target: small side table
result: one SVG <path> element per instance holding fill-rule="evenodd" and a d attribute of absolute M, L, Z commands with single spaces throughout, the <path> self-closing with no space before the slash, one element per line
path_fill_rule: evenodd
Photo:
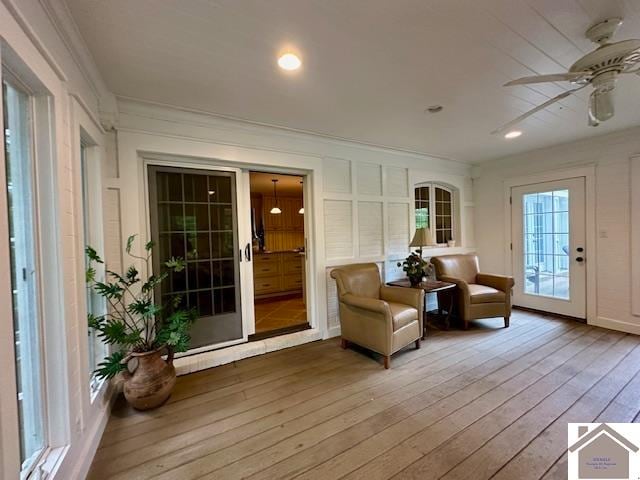
<path fill-rule="evenodd" d="M 447 314 L 445 318 L 445 329 L 448 330 L 450 326 L 450 318 L 453 307 L 454 295 L 454 290 L 457 286 L 453 283 L 434 280 L 426 280 L 413 287 L 408 279 L 403 279 L 398 281 L 388 282 L 387 285 L 391 286 L 407 288 L 419 288 L 424 290 L 425 294 L 445 291 L 449 291 L 449 305 L 447 309 Z M 428 311 L 427 305 L 428 303 L 427 296 L 425 295 L 423 310 L 423 340 L 426 336 L 427 329 Z"/>

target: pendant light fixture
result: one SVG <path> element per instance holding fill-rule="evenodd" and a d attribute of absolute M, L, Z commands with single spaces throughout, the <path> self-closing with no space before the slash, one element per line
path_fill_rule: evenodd
<path fill-rule="evenodd" d="M 304 213 L 304 203 L 300 209 L 299 209 L 298 213 L 303 215 Z M 301 186 L 303 183 L 303 181 L 300 181 Z M 303 202 L 304 200 L 304 193 L 303 195 Z"/>
<path fill-rule="evenodd" d="M 275 205 L 270 211 L 271 214 L 281 214 L 282 212 L 278 205 L 277 189 L 277 185 L 278 179 L 272 179 L 273 184 L 274 188 Z"/>

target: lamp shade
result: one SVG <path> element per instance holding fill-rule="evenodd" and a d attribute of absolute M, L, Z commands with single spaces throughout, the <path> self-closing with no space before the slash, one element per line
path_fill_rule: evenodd
<path fill-rule="evenodd" d="M 412 247 L 417 247 L 430 246 L 434 244 L 430 229 L 427 226 L 422 228 L 417 228 L 414 235 L 412 240 L 409 246 Z"/>

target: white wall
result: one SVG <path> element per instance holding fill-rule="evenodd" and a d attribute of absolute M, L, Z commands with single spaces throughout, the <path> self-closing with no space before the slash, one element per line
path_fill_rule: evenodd
<path fill-rule="evenodd" d="M 596 245 L 587 252 L 588 267 L 596 269 L 596 299 L 595 314 L 588 319 L 589 323 L 640 334 L 640 312 L 632 313 L 632 298 L 640 296 L 640 291 L 632 291 L 632 278 L 636 279 L 636 290 L 639 284 L 640 268 L 637 257 L 632 269 L 631 254 L 632 245 L 640 243 L 640 238 L 631 238 L 631 202 L 632 184 L 637 197 L 640 180 L 637 175 L 632 181 L 631 170 L 631 158 L 640 154 L 640 127 L 624 131 L 487 162 L 475 167 L 473 181 L 475 204 L 476 245 L 483 270 L 499 273 L 509 273 L 505 264 L 505 247 L 511 239 L 505 238 L 505 181 L 512 178 L 581 166 L 595 166 L 596 186 L 595 217 Z"/>
<path fill-rule="evenodd" d="M 310 192 L 311 205 L 305 205 L 307 221 L 306 233 L 312 243 L 309 258 L 315 272 L 310 285 L 317 301 L 311 311 L 313 328 L 324 338 L 339 334 L 335 285 L 328 275 L 331 267 L 347 263 L 374 262 L 380 266 L 387 280 L 403 275 L 394 264 L 407 255 L 409 242 L 414 230 L 413 207 L 413 185 L 426 181 L 440 181 L 457 188 L 460 208 L 459 223 L 459 247 L 434 249 L 429 254 L 463 252 L 473 249 L 473 204 L 469 164 L 311 135 L 153 104 L 119 100 L 118 141 L 119 179 L 112 182 L 113 187 L 119 189 L 122 208 L 122 231 L 127 235 L 131 232 L 146 232 L 148 228 L 148 215 L 145 210 L 144 157 L 159 155 L 201 164 L 239 167 L 293 169 L 308 173 L 311 179 Z M 199 360 L 191 358 L 192 365 L 187 371 L 214 365 L 213 359 Z M 247 354 L 255 354 L 256 349 L 247 349 Z"/>
<path fill-rule="evenodd" d="M 103 84 L 79 36 L 63 2 L 44 0 L 4 0 L 0 5 L 0 34 L 3 44 L 2 52 L 4 60 L 14 57 L 24 70 L 46 88 L 53 105 L 52 128 L 52 175 L 46 179 L 51 189 L 50 201 L 52 232 L 45 240 L 52 247 L 45 250 L 41 262 L 56 264 L 55 280 L 47 283 L 47 293 L 60 293 L 47 304 L 47 373 L 53 373 L 47 380 L 50 437 L 56 460 L 47 466 L 60 479 L 84 478 L 107 419 L 110 395 L 104 387 L 91 401 L 89 386 L 88 360 L 86 352 L 87 330 L 84 300 L 84 249 L 79 207 L 80 203 L 79 129 L 82 124 L 86 130 L 95 132 L 95 140 L 102 150 L 106 139 L 99 120 L 99 108 L 111 113 L 116 103 Z M 12 348 L 11 316 L 2 315 L 2 358 L 3 372 L 0 376 L 0 439 L 2 450 L 0 457 L 0 478 L 16 479 L 19 460 L 15 455 L 18 439 L 15 433 L 15 390 L 6 387 L 13 384 L 6 376 L 11 374 L 13 362 Z M 0 303 L 8 306 L 10 298 L 2 284 Z M 0 237 L 9 238 L 5 225 L 0 225 Z M 39 132 L 39 142 L 47 132 Z M 14 432 L 10 438 L 6 432 Z"/>

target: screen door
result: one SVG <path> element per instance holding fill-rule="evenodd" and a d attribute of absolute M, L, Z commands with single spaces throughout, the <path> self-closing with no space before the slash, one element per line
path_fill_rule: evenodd
<path fill-rule="evenodd" d="M 162 271 L 164 263 L 171 257 L 184 257 L 186 267 L 183 271 L 171 273 L 161 287 L 160 294 L 164 302 L 179 293 L 182 297 L 181 307 L 196 309 L 198 318 L 191 331 L 191 349 L 226 343 L 243 338 L 242 318 L 240 300 L 238 233 L 235 172 L 154 166 L 149 166 L 149 184 L 152 239 L 156 244 L 154 251 L 154 271 Z"/>

